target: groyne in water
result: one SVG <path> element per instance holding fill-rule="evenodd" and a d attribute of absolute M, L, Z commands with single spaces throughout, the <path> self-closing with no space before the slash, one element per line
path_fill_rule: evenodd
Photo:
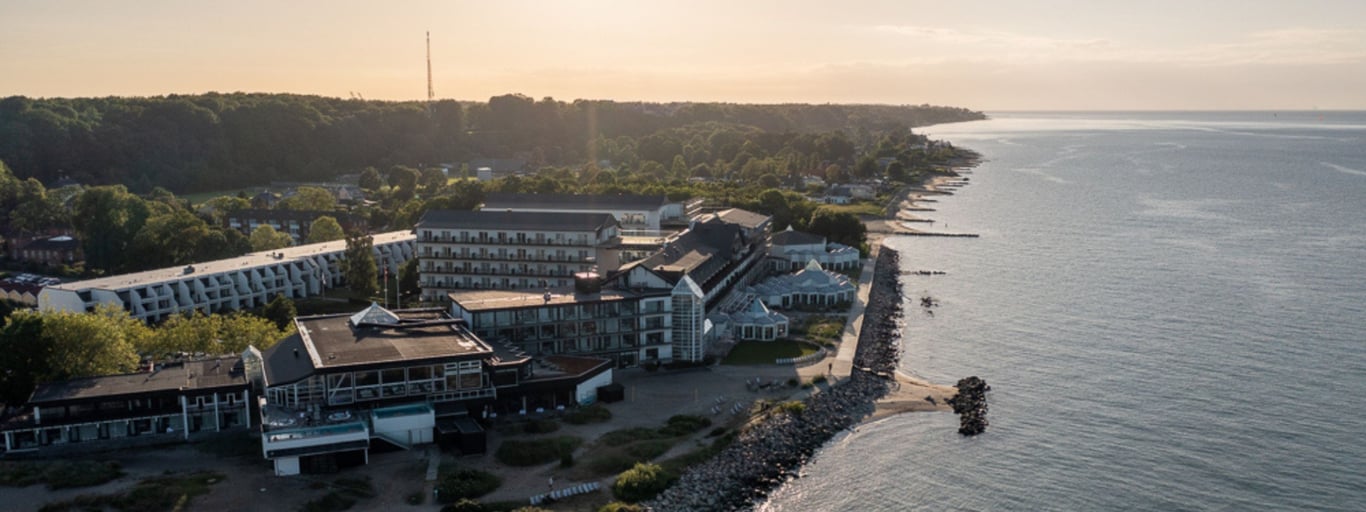
<path fill-rule="evenodd" d="M 901 315 L 902 296 L 900 288 L 899 253 L 885 246 L 879 249 L 851 376 L 830 388 L 807 399 L 805 410 L 800 413 L 774 412 L 749 427 L 730 445 L 712 459 L 689 468 L 674 485 L 646 505 L 657 511 L 726 510 L 748 509 L 788 478 L 795 475 L 809 458 L 833 436 L 863 420 L 874 410 L 874 403 L 891 389 L 900 351 L 898 319 Z"/>
<path fill-rule="evenodd" d="M 974 238 L 980 237 L 980 234 L 968 233 L 953 233 L 931 232 L 924 232 L 918 231 L 916 232 L 911 232 L 899 233 L 899 235 L 922 237 L 951 237 Z"/>

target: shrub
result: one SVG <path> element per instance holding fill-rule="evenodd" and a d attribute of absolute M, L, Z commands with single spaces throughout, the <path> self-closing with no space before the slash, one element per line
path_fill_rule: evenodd
<path fill-rule="evenodd" d="M 623 501 L 634 503 L 651 499 L 667 488 L 672 482 L 673 476 L 664 471 L 662 467 L 657 464 L 647 463 L 637 463 L 631 469 L 619 474 L 613 486 L 613 492 L 616 497 Z"/>
<path fill-rule="evenodd" d="M 634 443 L 625 447 L 626 453 L 639 461 L 644 460 L 650 460 L 665 453 L 675 444 L 669 440 L 648 440 Z"/>
<path fill-rule="evenodd" d="M 795 401 L 789 401 L 778 404 L 778 410 L 785 413 L 796 415 L 801 415 L 806 410 L 806 405 L 804 402 L 793 400 Z"/>
<path fill-rule="evenodd" d="M 660 434 L 671 437 L 681 436 L 690 434 L 711 426 L 711 419 L 702 416 L 686 415 L 675 415 L 668 419 L 666 426 L 660 429 Z"/>
<path fill-rule="evenodd" d="M 640 505 L 615 501 L 603 506 L 598 509 L 597 512 L 646 512 L 647 509 Z"/>
<path fill-rule="evenodd" d="M 512 440 L 507 440 L 502 443 L 495 454 L 496 459 L 507 465 L 523 467 L 549 463 L 560 459 L 564 453 L 571 453 L 582 443 L 582 439 L 571 436 L 558 436 L 560 437 L 524 441 Z"/>
<path fill-rule="evenodd" d="M 351 509 L 360 500 L 374 497 L 376 493 L 368 478 L 345 478 L 336 480 L 333 485 L 333 490 L 318 499 L 307 502 L 302 507 L 303 512 L 328 512 Z"/>
<path fill-rule="evenodd" d="M 478 498 L 495 490 L 502 484 L 502 479 L 491 473 L 479 470 L 464 468 L 456 469 L 447 467 L 442 469 L 442 474 L 436 486 L 438 503 L 453 504 L 462 500 Z"/>
<path fill-rule="evenodd" d="M 622 429 L 609 432 L 600 437 L 600 443 L 607 445 L 622 445 L 637 441 L 655 439 L 662 437 L 658 430 L 644 427 L 635 427 L 637 428 Z"/>
<path fill-rule="evenodd" d="M 447 505 L 442 508 L 440 512 L 485 512 L 489 509 L 480 502 L 463 498 L 453 503 Z"/>
<path fill-rule="evenodd" d="M 708 437 L 716 437 L 722 435 L 726 433 L 726 428 L 722 427 L 717 427 L 708 433 Z"/>
<path fill-rule="evenodd" d="M 560 426 L 558 422 L 548 419 L 538 419 L 525 423 L 522 427 L 523 432 L 529 434 L 534 434 L 551 433 L 559 430 Z"/>
<path fill-rule="evenodd" d="M 824 375 L 818 375 L 812 379 L 812 383 L 815 384 L 819 384 L 827 382 L 827 377 Z"/>
<path fill-rule="evenodd" d="M 51 490 L 94 486 L 106 483 L 124 475 L 119 464 L 113 461 L 85 461 L 56 461 L 50 462 L 26 461 L 0 462 L 0 486 L 9 486 L 22 487 L 45 482 Z"/>
<path fill-rule="evenodd" d="M 610 420 L 612 415 L 609 409 L 599 404 L 595 404 L 590 406 L 576 409 L 566 414 L 563 419 L 567 423 L 578 425 L 593 423 L 602 423 Z"/>

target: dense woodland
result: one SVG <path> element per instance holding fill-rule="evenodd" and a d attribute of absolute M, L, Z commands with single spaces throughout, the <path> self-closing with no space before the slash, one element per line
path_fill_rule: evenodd
<path fill-rule="evenodd" d="M 92 275 L 135 271 L 235 256 L 253 250 L 269 250 L 291 243 L 285 235 L 264 230 L 246 236 L 222 225 L 224 213 L 253 206 L 244 195 L 224 195 L 194 206 L 172 192 L 264 184 L 279 180 L 324 180 L 359 171 L 359 183 L 373 201 L 349 208 L 375 230 L 407 229 L 431 208 L 476 209 L 487 192 L 664 194 L 677 201 L 701 196 L 720 206 L 737 206 L 774 215 L 777 230 L 794 224 L 856 247 L 862 240 L 861 225 L 844 216 L 822 211 L 804 196 L 803 177 L 817 176 L 833 183 L 876 178 L 903 183 L 971 153 L 911 132 L 910 125 L 981 118 L 981 114 L 954 108 L 925 106 L 666 104 L 535 101 L 520 95 L 497 96 L 486 103 L 436 102 L 429 113 L 425 104 L 348 100 L 297 95 L 208 94 L 151 98 L 30 99 L 17 96 L 0 100 L 0 232 L 13 237 L 71 230 L 82 240 L 86 264 L 60 273 Z M 458 168 L 449 176 L 423 162 L 458 162 L 470 156 L 525 158 L 535 172 L 481 183 L 467 178 L 470 170 Z M 275 208 L 315 211 L 343 209 L 326 190 L 302 186 Z M 340 239 L 340 230 L 315 228 L 320 241 Z M 62 175 L 86 186 L 49 188 Z M 895 160 L 879 166 L 878 158 Z"/>
<path fill-rule="evenodd" d="M 210 94 L 143 98 L 46 98 L 8 97 L 0 101 L 0 156 L 20 178 L 34 177 L 48 186 L 65 176 L 87 185 L 121 184 L 140 194 L 158 186 L 180 194 L 258 185 L 275 180 L 307 181 L 323 180 L 369 167 L 416 166 L 486 157 L 526 159 L 533 167 L 572 166 L 606 159 L 627 169 L 647 160 L 669 167 L 680 154 L 687 167 L 735 159 L 747 139 L 768 155 L 790 146 L 804 157 L 818 156 L 823 162 L 853 158 L 853 147 L 871 145 L 876 135 L 924 125 L 982 118 L 980 113 L 952 107 L 863 105 L 749 105 L 706 103 L 631 103 L 579 100 L 570 103 L 515 95 L 495 96 L 485 103 L 437 102 L 386 102 L 281 94 Z"/>

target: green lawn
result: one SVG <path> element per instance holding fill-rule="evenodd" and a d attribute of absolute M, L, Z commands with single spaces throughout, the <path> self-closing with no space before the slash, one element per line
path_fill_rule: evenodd
<path fill-rule="evenodd" d="M 772 342 L 742 341 L 735 346 L 723 361 L 723 364 L 734 365 L 746 365 L 773 364 L 777 358 L 793 358 L 815 353 L 818 349 L 812 345 L 789 340 L 777 340 Z"/>
<path fill-rule="evenodd" d="M 856 215 L 883 216 L 885 212 L 884 207 L 878 203 L 862 201 L 845 205 L 835 205 L 833 204 L 821 205 L 820 208 L 830 210 L 836 212 L 845 212 L 852 213 Z"/>
<path fill-rule="evenodd" d="M 792 334 L 802 336 L 811 341 L 821 343 L 832 343 L 838 341 L 842 335 L 845 324 L 845 318 L 836 316 L 826 316 L 824 317 L 811 317 L 791 329 Z"/>

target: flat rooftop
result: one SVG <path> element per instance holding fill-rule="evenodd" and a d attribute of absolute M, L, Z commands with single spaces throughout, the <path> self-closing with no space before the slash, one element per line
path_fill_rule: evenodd
<path fill-rule="evenodd" d="M 477 211 L 453 210 L 432 210 L 427 212 L 417 224 L 417 229 L 480 229 L 506 231 L 553 231 L 596 232 L 605 227 L 618 225 L 612 214 L 576 211 L 569 212 L 512 211 L 506 210 L 485 209 Z"/>
<path fill-rule="evenodd" d="M 582 303 L 619 301 L 643 297 L 668 295 L 669 290 L 650 290 L 636 291 L 605 288 L 600 292 L 589 294 L 577 293 L 571 288 L 545 292 L 530 290 L 465 290 L 448 293 L 448 297 L 463 309 L 473 312 L 514 308 L 537 307 L 548 305 L 562 305 Z"/>
<path fill-rule="evenodd" d="M 239 367 L 234 371 L 241 359 L 237 356 L 190 361 L 160 366 L 155 371 L 129 374 L 84 378 L 39 385 L 29 402 L 35 404 L 87 400 L 160 391 L 176 391 L 184 389 L 208 389 L 247 384 L 244 372 Z"/>
<path fill-rule="evenodd" d="M 505 209 L 598 210 L 656 210 L 669 203 L 665 195 L 599 194 L 553 194 L 503 193 L 494 192 L 486 195 L 483 209 L 493 210 Z"/>
<path fill-rule="evenodd" d="M 359 327 L 351 326 L 349 314 L 297 318 L 296 322 L 302 340 L 309 351 L 313 366 L 317 369 L 421 360 L 492 353 L 492 349 L 465 327 L 453 320 L 427 317 L 402 317 L 399 324 L 380 326 L 369 324 Z"/>
<path fill-rule="evenodd" d="M 755 229 L 772 219 L 769 216 L 737 208 L 731 208 L 716 213 L 717 216 L 726 223 L 736 224 L 749 229 Z"/>
<path fill-rule="evenodd" d="M 61 284 L 50 288 L 71 291 L 94 289 L 119 290 L 157 283 L 172 282 L 194 277 L 220 274 L 238 270 L 265 266 L 313 256 L 319 254 L 345 251 L 346 243 L 344 239 L 330 242 L 289 247 L 276 250 L 250 253 L 239 257 L 192 264 L 194 272 L 186 273 L 186 266 L 171 267 Z M 416 235 L 409 231 L 395 231 L 372 235 L 374 245 L 378 246 L 416 239 Z M 276 253 L 284 256 L 275 257 Z"/>

